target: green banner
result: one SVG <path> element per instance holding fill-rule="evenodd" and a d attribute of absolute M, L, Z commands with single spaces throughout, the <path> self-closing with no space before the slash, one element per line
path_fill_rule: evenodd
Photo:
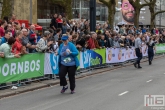
<path fill-rule="evenodd" d="M 44 54 L 38 53 L 40 54 L 30 54 L 24 55 L 20 58 L 14 58 L 10 59 L 0 58 L 0 83 L 4 83 L 9 82 L 16 81 L 24 79 L 37 77 L 45 75 L 44 74 Z"/>
<path fill-rule="evenodd" d="M 106 49 L 105 48 L 103 49 L 98 49 L 94 50 L 95 52 L 102 56 L 102 64 L 105 64 L 106 60 L 105 57 L 106 59 Z"/>
<path fill-rule="evenodd" d="M 157 44 L 156 47 L 156 53 L 158 53 L 156 54 L 165 53 L 165 44 Z"/>

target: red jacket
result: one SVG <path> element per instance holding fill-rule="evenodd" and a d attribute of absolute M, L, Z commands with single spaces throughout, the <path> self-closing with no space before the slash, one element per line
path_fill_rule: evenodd
<path fill-rule="evenodd" d="M 23 49 L 22 41 L 17 38 L 16 37 L 16 42 L 13 44 L 12 49 L 12 53 L 17 54 L 22 53 L 22 47 Z"/>

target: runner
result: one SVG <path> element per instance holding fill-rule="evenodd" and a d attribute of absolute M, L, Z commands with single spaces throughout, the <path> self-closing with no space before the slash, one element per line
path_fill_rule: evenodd
<path fill-rule="evenodd" d="M 61 39 L 62 39 L 63 42 L 64 43 L 60 45 L 59 52 L 58 51 L 59 55 L 59 64 L 60 62 L 59 71 L 60 81 L 60 85 L 63 86 L 62 91 L 61 89 L 61 93 L 64 93 L 68 88 L 66 79 L 66 75 L 68 72 L 68 74 L 70 85 L 71 94 L 74 94 L 75 92 L 75 76 L 77 68 L 79 65 L 79 61 L 77 57 L 78 53 L 78 51 L 76 47 L 73 43 L 69 42 L 68 38 L 70 38 L 66 35 L 63 35 Z"/>
<path fill-rule="evenodd" d="M 149 65 L 153 64 L 152 63 L 152 61 L 154 56 L 154 52 L 155 46 L 154 48 L 155 44 L 155 43 L 151 37 L 148 43 L 147 42 L 148 50 L 148 57 Z"/>
<path fill-rule="evenodd" d="M 140 61 L 142 58 L 142 47 L 141 34 L 138 34 L 137 38 L 135 40 L 135 46 L 136 56 L 138 57 L 135 63 L 134 64 L 135 68 L 140 68 L 138 69 L 142 68 L 140 65 Z M 138 67 L 137 65 L 138 63 Z"/>

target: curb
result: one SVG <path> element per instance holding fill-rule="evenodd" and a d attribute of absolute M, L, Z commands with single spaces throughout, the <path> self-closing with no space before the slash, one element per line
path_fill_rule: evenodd
<path fill-rule="evenodd" d="M 46 83 L 42 83 L 46 85 L 39 86 L 37 87 L 33 87 L 25 90 L 19 91 L 15 91 L 14 93 L 14 91 L 11 93 L 7 93 L 3 95 L 0 96 L 0 99 L 8 97 L 13 96 L 24 93 L 37 90 L 40 89 L 46 88 L 52 86 L 58 85 L 60 82 L 59 80 L 54 81 L 56 82 L 45 84 Z M 92 71 L 92 73 L 88 74 L 87 72 L 83 74 L 82 72 L 82 76 L 80 73 L 80 76 L 76 76 L 76 79 L 81 79 L 95 75 L 105 73 L 103 72 L 112 71 L 118 69 L 124 68 L 125 67 L 133 65 L 131 64 L 133 63 L 128 63 L 126 64 L 125 64 L 121 66 L 121 65 L 113 67 L 114 68 L 109 68 L 108 70 L 108 67 L 103 70 L 99 69 L 101 70 L 95 73 Z M 164 57 L 164 55 L 159 55 L 161 56 L 155 56 L 154 60 L 155 59 L 158 59 Z M 144 59 L 140 62 L 143 63 L 148 61 L 148 59 Z"/>

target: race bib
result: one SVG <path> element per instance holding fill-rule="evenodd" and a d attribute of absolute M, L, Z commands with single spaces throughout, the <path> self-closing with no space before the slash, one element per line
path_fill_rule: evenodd
<path fill-rule="evenodd" d="M 63 61 L 66 63 L 67 63 L 71 62 L 71 58 L 69 57 L 65 58 Z"/>

